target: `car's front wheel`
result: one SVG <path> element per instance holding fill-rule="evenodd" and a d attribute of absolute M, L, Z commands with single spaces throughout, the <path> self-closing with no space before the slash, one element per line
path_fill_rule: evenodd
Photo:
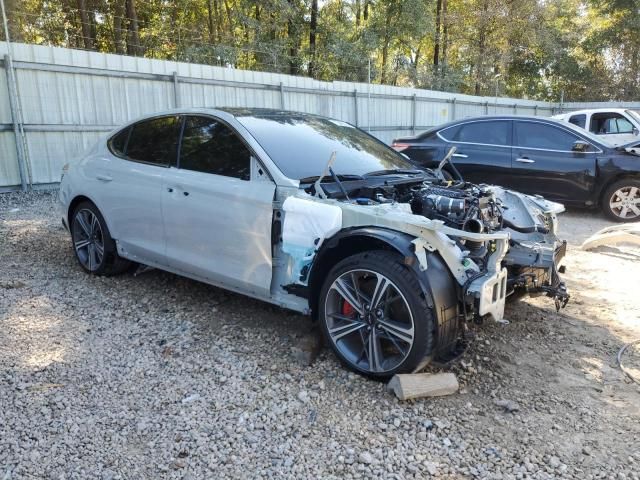
<path fill-rule="evenodd" d="M 113 275 L 124 272 L 131 266 L 130 262 L 118 256 L 115 242 L 111 236 L 103 216 L 94 204 L 89 202 L 82 202 L 73 210 L 70 225 L 75 256 L 82 268 L 89 273 L 100 275 Z"/>
<path fill-rule="evenodd" d="M 400 254 L 384 251 L 370 251 L 351 256 L 336 264 L 326 278 L 319 300 L 319 318 L 324 335 L 336 355 L 348 368 L 372 378 L 386 379 L 397 373 L 408 373 L 425 364 L 433 352 L 435 340 L 434 313 L 427 305 L 414 272 L 404 265 Z"/>
<path fill-rule="evenodd" d="M 640 181 L 635 179 L 623 179 L 611 185 L 604 193 L 602 205 L 604 213 L 613 220 L 619 222 L 629 222 L 640 221 Z"/>

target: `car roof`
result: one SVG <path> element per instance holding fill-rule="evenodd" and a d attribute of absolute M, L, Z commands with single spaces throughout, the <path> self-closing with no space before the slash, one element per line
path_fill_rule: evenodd
<path fill-rule="evenodd" d="M 606 108 L 602 108 L 584 109 L 572 111 L 565 112 L 557 116 L 562 116 L 562 117 L 575 115 L 576 114 L 583 114 L 607 112 L 621 113 L 633 108 L 618 107 Z"/>
<path fill-rule="evenodd" d="M 263 118 L 272 117 L 286 117 L 307 118 L 329 118 L 319 115 L 294 111 L 289 111 L 280 109 L 260 108 L 230 107 L 184 107 L 182 108 L 176 108 L 145 114 L 130 121 L 125 125 L 130 125 L 148 119 L 170 115 L 199 114 L 210 115 L 214 115 L 224 120 L 226 116 L 239 118 L 246 117 L 259 117 Z"/>
<path fill-rule="evenodd" d="M 539 116 L 523 115 L 488 115 L 486 116 L 479 116 L 466 118 L 453 121 L 435 126 L 421 133 L 414 136 L 407 136 L 394 139 L 394 142 L 411 141 L 421 139 L 431 134 L 445 129 L 446 128 L 466 123 L 480 121 L 503 120 L 524 120 L 533 121 L 555 125 L 562 128 L 571 130 L 579 136 L 587 137 L 592 142 L 598 144 L 599 147 L 611 148 L 612 146 L 603 141 L 602 139 L 596 138 L 590 133 L 579 127 L 566 121 L 556 118 Z"/>
<path fill-rule="evenodd" d="M 483 116 L 470 117 L 456 120 L 434 126 L 415 136 L 408 136 L 402 137 L 396 140 L 411 139 L 416 139 L 432 133 L 446 128 L 464 123 L 478 121 L 507 120 L 529 120 L 546 122 L 561 125 L 566 128 L 566 122 L 562 122 L 555 118 L 550 117 L 526 115 L 487 115 Z"/>
<path fill-rule="evenodd" d="M 555 118 L 543 116 L 523 115 L 487 115 L 483 116 L 470 117 L 456 120 L 438 126 L 433 128 L 442 129 L 446 125 L 451 126 L 463 123 L 477 121 L 506 120 L 524 120 L 541 121 L 553 123 L 561 123 Z"/>

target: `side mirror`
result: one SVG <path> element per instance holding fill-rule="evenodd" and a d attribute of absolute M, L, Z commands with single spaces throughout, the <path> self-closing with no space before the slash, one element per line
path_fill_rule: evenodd
<path fill-rule="evenodd" d="M 584 141 L 580 140 L 577 140 L 573 145 L 572 150 L 575 152 L 586 152 L 589 148 L 590 144 Z"/>
<path fill-rule="evenodd" d="M 640 135 L 640 130 L 636 127 L 634 127 L 632 131 L 632 134 L 636 136 Z"/>

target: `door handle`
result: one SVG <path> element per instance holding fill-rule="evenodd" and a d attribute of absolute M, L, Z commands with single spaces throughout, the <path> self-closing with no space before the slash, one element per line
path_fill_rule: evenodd
<path fill-rule="evenodd" d="M 468 155 L 460 153 L 455 153 L 451 156 L 455 157 L 462 158 L 468 158 Z"/>
<path fill-rule="evenodd" d="M 171 193 L 175 190 L 171 187 L 168 187 L 167 190 L 170 194 Z"/>
<path fill-rule="evenodd" d="M 110 176 L 101 174 L 99 174 L 95 177 L 99 180 L 105 182 L 109 182 L 113 180 L 114 179 Z"/>
<path fill-rule="evenodd" d="M 520 157 L 522 158 L 516 158 L 516 161 L 522 163 L 535 163 L 535 161 L 531 159 L 524 157 Z"/>

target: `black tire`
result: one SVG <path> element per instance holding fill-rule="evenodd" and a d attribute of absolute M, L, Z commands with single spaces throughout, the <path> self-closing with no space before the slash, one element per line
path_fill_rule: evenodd
<path fill-rule="evenodd" d="M 318 317 L 324 337 L 340 361 L 348 368 L 367 377 L 378 380 L 385 380 L 398 373 L 409 373 L 427 364 L 434 352 L 436 337 L 433 311 L 427 305 L 414 272 L 404 265 L 402 256 L 394 252 L 375 250 L 350 256 L 336 264 L 329 273 L 321 290 L 318 305 Z M 387 296 L 383 303 L 384 313 L 379 317 L 371 318 L 376 315 L 371 308 L 370 319 L 366 320 L 350 305 L 353 318 L 334 320 L 335 314 L 344 317 L 345 311 L 335 312 L 336 302 L 348 303 L 333 284 L 339 279 L 344 279 L 343 275 L 356 275 L 363 274 L 358 283 L 360 291 L 354 290 L 360 296 L 375 297 L 375 287 L 372 295 L 365 282 L 375 281 L 373 275 L 379 275 L 391 282 L 385 293 Z M 402 324 L 397 321 L 403 312 L 407 316 L 408 311 L 413 327 L 413 340 L 411 345 L 397 337 L 394 345 L 390 331 L 376 322 L 382 318 L 389 320 L 396 325 L 409 325 L 409 322 Z M 397 355 L 391 355 L 381 368 L 372 368 L 368 358 L 360 360 L 363 355 L 371 356 L 369 348 L 372 329 L 379 340 L 379 351 L 391 353 L 395 348 Z M 337 321 L 344 322 L 363 323 L 365 326 L 336 340 L 334 338 L 350 328 L 348 323 L 344 326 L 335 326 Z M 398 345 L 407 352 L 402 354 Z M 365 272 L 371 272 L 370 280 Z M 400 294 L 393 296 L 393 290 Z M 367 308 L 366 301 L 361 303 Z M 359 355 L 355 353 L 361 348 Z"/>
<path fill-rule="evenodd" d="M 610 219 L 617 222 L 635 222 L 640 221 L 640 180 L 632 178 L 625 178 L 614 183 L 607 188 L 604 193 L 602 199 L 602 209 L 606 216 Z M 628 195 L 623 198 L 619 195 Z"/>
<path fill-rule="evenodd" d="M 106 276 L 116 275 L 127 271 L 133 263 L 118 256 L 115 242 L 111 236 L 104 218 L 98 209 L 93 203 L 84 201 L 77 205 L 72 214 L 69 222 L 74 253 L 79 264 L 87 273 Z M 95 220 L 96 224 L 91 221 L 87 222 L 88 219 Z M 85 247 L 84 242 L 89 242 Z M 102 255 L 99 254 L 102 248 Z"/>

